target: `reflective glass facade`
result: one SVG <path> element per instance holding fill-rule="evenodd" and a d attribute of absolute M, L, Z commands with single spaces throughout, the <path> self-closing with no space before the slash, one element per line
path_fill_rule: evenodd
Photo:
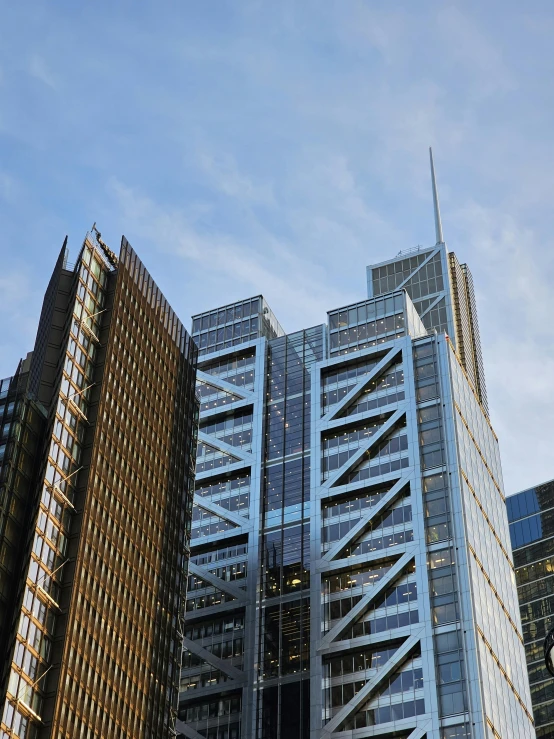
<path fill-rule="evenodd" d="M 554 679 L 545 668 L 543 647 L 545 637 L 554 624 L 554 480 L 509 497 L 506 501 L 508 514 L 523 632 L 537 737 L 541 739 L 552 739 L 554 735 Z"/>
<path fill-rule="evenodd" d="M 23 591 L 19 573 L 24 564 L 29 547 L 28 534 L 35 513 L 34 492 L 37 476 L 36 472 L 41 439 L 46 421 L 46 410 L 36 402 L 28 391 L 28 360 L 21 363 L 15 376 L 0 381 L 0 654 L 12 654 L 15 644 L 15 633 Z M 6 660 L 0 666 L 0 705 L 4 702 L 9 674 L 9 664 Z M 32 665 L 38 667 L 38 656 L 30 653 L 26 657 Z"/>
<path fill-rule="evenodd" d="M 216 309 L 193 317 L 192 328 L 192 336 L 198 347 L 200 355 L 217 351 L 253 340 L 261 336 L 271 338 L 284 335 L 283 330 L 269 307 L 262 296 L 255 297 Z"/>
<path fill-rule="evenodd" d="M 174 728 L 180 668 L 186 561 L 188 557 L 198 407 L 194 392 L 197 349 L 125 238 L 117 258 L 94 231 L 86 237 L 74 269 L 67 269 L 65 244 L 45 297 L 26 388 L 37 408 L 45 407 L 45 422 L 35 462 L 36 486 L 28 493 L 27 546 L 22 560 L 21 597 L 17 604 L 5 669 L 7 678 L 1 718 L 0 737 L 145 737 L 165 735 Z"/>
<path fill-rule="evenodd" d="M 328 312 L 328 324 L 282 336 L 261 335 L 202 355 L 197 382 L 202 403 L 191 556 L 178 729 L 188 739 L 356 739 L 366 737 L 430 739 L 534 738 L 534 731 L 512 560 L 506 548 L 508 530 L 497 441 L 480 397 L 448 335 L 427 330 L 415 307 L 447 300 L 448 260 L 440 246 L 413 258 L 399 277 L 379 274 L 375 297 Z M 411 298 L 399 285 L 426 264 Z M 448 327 L 438 308 L 437 318 L 426 312 L 438 329 Z M 204 320 L 204 314 L 194 318 L 198 327 Z"/>
<path fill-rule="evenodd" d="M 394 259 L 367 267 L 368 296 L 373 297 L 401 288 L 407 291 L 426 329 L 448 334 L 485 411 L 487 413 L 487 400 L 473 281 L 467 264 L 460 264 L 454 252 L 449 252 L 444 243 L 438 243 L 432 248 L 422 247 L 402 252 Z"/>

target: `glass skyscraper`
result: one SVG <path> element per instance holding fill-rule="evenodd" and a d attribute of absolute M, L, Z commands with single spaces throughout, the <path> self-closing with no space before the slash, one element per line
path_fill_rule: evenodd
<path fill-rule="evenodd" d="M 554 739 L 554 679 L 545 668 L 543 647 L 545 636 L 554 625 L 554 481 L 549 481 L 507 498 L 507 506 L 521 616 L 534 716 L 536 724 L 537 739 Z"/>
<path fill-rule="evenodd" d="M 64 243 L 46 293 L 34 350 L 11 378 L 0 383 L 0 737 L 30 739 L 124 738 L 174 736 L 180 674 L 186 566 L 188 554 L 198 413 L 195 391 L 197 348 L 125 238 L 116 257 L 94 228 L 86 237 L 75 264 L 70 267 Z"/>
<path fill-rule="evenodd" d="M 485 411 L 488 412 L 483 364 L 472 275 L 466 263 L 461 264 L 454 253 L 446 248 L 443 236 L 432 154 L 430 150 L 436 233 L 436 244 L 432 247 L 416 247 L 396 257 L 367 268 L 368 296 L 377 295 L 396 289 L 405 289 L 413 300 L 416 309 L 428 331 L 444 332 L 448 335 Z"/>
<path fill-rule="evenodd" d="M 377 737 L 392 739 L 529 739 L 535 737 L 513 567 L 497 439 L 488 416 L 470 272 L 445 247 L 436 196 L 437 244 L 368 268 L 368 298 L 329 312 L 326 324 L 285 335 L 261 296 L 193 316 L 192 334 L 199 347 L 198 389 L 201 406 L 178 729 L 188 739 L 350 739 Z"/>

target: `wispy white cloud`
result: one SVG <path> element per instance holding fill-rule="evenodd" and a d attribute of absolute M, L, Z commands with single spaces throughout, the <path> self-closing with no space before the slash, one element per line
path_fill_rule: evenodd
<path fill-rule="evenodd" d="M 511 214 L 500 208 L 487 208 L 470 201 L 456 213 L 455 224 L 461 236 L 471 243 L 470 253 L 465 255 L 476 278 L 479 315 L 490 405 L 493 422 L 500 438 L 506 489 L 511 493 L 554 476 L 550 451 L 552 436 L 544 422 L 554 414 L 554 324 L 550 318 L 554 313 L 554 294 L 551 288 L 554 277 L 554 239 L 550 236 L 547 251 L 542 251 L 538 235 L 529 225 L 523 225 Z"/>
<path fill-rule="evenodd" d="M 547 372 L 552 372 L 552 269 L 551 210 L 554 104 L 542 77 L 552 66 L 548 35 L 554 16 L 546 4 L 533 16 L 514 0 L 497 3 L 381 3 L 305 0 L 220 2 L 217 13 L 206 3 L 171 12 L 159 6 L 94 5 L 70 11 L 30 0 L 33 11 L 12 2 L 4 16 L 4 42 L 0 50 L 1 150 L 0 200 L 2 276 L 20 273 L 24 261 L 39 292 L 49 243 L 53 257 L 66 231 L 75 244 L 92 221 L 98 219 L 106 238 L 126 232 L 181 316 L 262 291 L 288 330 L 323 321 L 326 310 L 365 296 L 364 266 L 434 237 L 426 147 L 435 146 L 446 240 L 475 273 L 492 415 L 500 433 L 509 490 L 552 476 L 542 440 L 550 435 L 551 395 Z M 38 298 L 34 291 L 26 304 L 14 296 L 13 326 L 37 325 Z M 29 330 L 9 334 L 14 357 L 29 349 Z M 519 464 L 518 450 L 534 466 Z M 62 106 L 53 90 L 65 92 Z"/>
<path fill-rule="evenodd" d="M 466 239 L 471 241 L 470 254 L 481 279 L 480 291 L 487 301 L 486 314 L 488 321 L 496 321 L 502 316 L 509 317 L 518 335 L 526 337 L 554 338 L 554 323 L 543 319 L 548 315 L 554 314 L 554 294 L 551 289 L 551 282 L 554 277 L 554 249 L 550 248 L 542 252 L 539 234 L 528 226 L 523 226 L 514 216 L 500 208 L 487 208 L 470 200 L 465 206 L 458 209 L 455 214 L 455 224 Z M 549 237 L 550 247 L 554 246 L 554 239 Z M 554 342 L 549 346 L 554 354 Z M 537 258 L 540 250 L 541 258 Z"/>
<path fill-rule="evenodd" d="M 197 154 L 200 168 L 207 176 L 215 189 L 230 197 L 235 198 L 243 204 L 252 204 L 271 205 L 275 204 L 275 200 L 271 185 L 265 182 L 257 182 L 240 171 L 234 157 L 229 153 L 219 156 L 204 151 Z"/>
<path fill-rule="evenodd" d="M 442 49 L 447 45 L 448 51 L 446 61 L 451 64 L 460 64 L 462 73 L 471 74 L 471 85 L 468 90 L 470 96 L 488 96 L 513 89 L 517 84 L 513 75 L 494 36 L 484 32 L 466 9 L 462 10 L 460 5 L 444 5 L 437 14 L 436 37 Z M 437 58 L 437 63 L 441 63 L 442 58 Z"/>
<path fill-rule="evenodd" d="M 30 292 L 30 288 L 28 276 L 24 271 L 8 271 L 10 272 L 0 274 L 0 292 L 6 302 L 2 306 L 8 309 L 24 303 L 28 299 Z"/>
<path fill-rule="evenodd" d="M 33 54 L 29 60 L 28 71 L 30 75 L 55 91 L 57 88 L 57 83 L 55 77 L 49 69 L 47 63 L 43 57 L 37 54 Z"/>
<path fill-rule="evenodd" d="M 7 172 L 0 170 L 0 201 L 4 201 L 6 203 L 14 203 L 21 194 L 22 190 L 21 184 L 16 179 L 13 175 Z"/>
<path fill-rule="evenodd" d="M 18 270 L 12 269 L 0 270 L 0 291 L 2 311 L 2 327 L 0 347 L 0 378 L 12 375 L 17 367 L 18 360 L 31 349 L 36 335 L 37 325 L 37 318 L 28 309 L 30 303 L 34 303 L 36 298 L 35 291 L 31 288 L 28 271 L 22 267 Z M 14 346 L 18 347 L 17 351 L 13 352 Z M 3 255 L 4 260 L 8 255 Z"/>
<path fill-rule="evenodd" d="M 201 228 L 190 220 L 185 209 L 169 209 L 141 193 L 113 179 L 109 184 L 110 191 L 117 200 L 123 222 L 131 223 L 143 242 L 163 244 L 162 251 L 179 257 L 185 261 L 184 270 L 192 263 L 198 263 L 204 282 L 209 283 L 211 274 L 223 275 L 234 288 L 245 291 L 234 297 L 245 297 L 253 293 L 263 293 L 273 305 L 290 308 L 277 316 L 282 321 L 300 319 L 308 324 L 323 323 L 326 318 L 326 310 L 346 300 L 339 290 L 322 282 L 323 274 L 318 265 L 294 253 L 289 244 L 281 242 L 269 233 L 263 233 L 255 248 L 244 244 L 231 236 L 212 229 Z M 218 296 L 204 294 L 205 308 L 212 307 Z M 306 326 L 304 322 L 298 328 Z"/>

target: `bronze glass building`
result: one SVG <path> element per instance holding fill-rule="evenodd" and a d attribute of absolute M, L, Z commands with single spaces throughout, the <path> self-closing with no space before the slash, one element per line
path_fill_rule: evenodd
<path fill-rule="evenodd" d="M 0 466 L 1 587 L 3 649 L 1 737 L 162 737 L 174 735 L 180 670 L 186 567 L 188 558 L 198 410 L 195 392 L 197 348 L 145 268 L 124 237 L 118 258 L 94 230 L 87 235 L 75 266 L 69 267 L 64 243 L 45 297 L 34 352 L 17 377 L 2 385 L 0 413 L 8 440 Z M 24 459 L 18 479 L 11 471 Z M 10 412 L 18 422 L 10 424 Z"/>

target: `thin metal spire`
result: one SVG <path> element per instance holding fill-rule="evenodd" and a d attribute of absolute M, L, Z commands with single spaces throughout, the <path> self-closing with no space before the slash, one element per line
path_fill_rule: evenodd
<path fill-rule="evenodd" d="M 430 161 L 432 185 L 433 194 L 436 240 L 437 245 L 444 242 L 440 212 L 435 173 L 432 149 L 433 148 L 429 147 Z"/>

